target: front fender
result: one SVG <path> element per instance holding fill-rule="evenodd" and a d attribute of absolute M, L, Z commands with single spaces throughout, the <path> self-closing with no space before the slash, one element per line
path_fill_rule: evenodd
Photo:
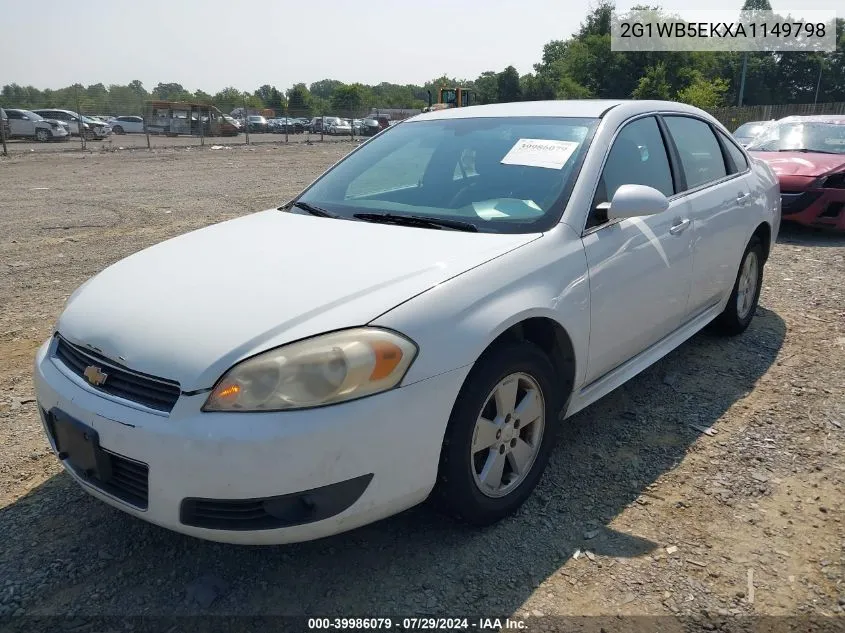
<path fill-rule="evenodd" d="M 517 249 L 461 274 L 404 303 L 374 320 L 372 325 L 390 328 L 409 336 L 419 347 L 419 353 L 403 382 L 407 385 L 475 362 L 496 338 L 513 325 L 530 318 L 541 317 L 552 319 L 563 327 L 571 339 L 575 357 L 575 385 L 579 386 L 584 380 L 590 324 L 589 288 L 586 259 L 580 237 L 565 224 L 560 224 L 549 232 Z"/>

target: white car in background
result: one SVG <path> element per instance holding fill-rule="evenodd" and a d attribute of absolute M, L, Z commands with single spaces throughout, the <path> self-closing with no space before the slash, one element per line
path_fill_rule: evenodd
<path fill-rule="evenodd" d="M 117 116 L 110 123 L 111 128 L 113 133 L 118 135 L 125 134 L 143 134 L 145 131 L 143 117 L 137 116 Z"/>
<path fill-rule="evenodd" d="M 331 123 L 327 125 L 327 133 L 331 135 L 351 135 L 352 129 L 349 120 L 335 118 Z"/>
<path fill-rule="evenodd" d="M 497 104 L 435 111 L 401 122 L 361 145 L 283 207 L 240 217 L 168 240 L 115 263 L 72 293 L 52 334 L 34 360 L 37 401 L 49 442 L 70 475 L 95 497 L 146 521 L 201 538 L 247 544 L 286 543 L 328 536 L 395 514 L 434 495 L 451 513 L 473 524 L 490 524 L 514 512 L 536 487 L 551 454 L 557 429 L 572 415 L 618 387 L 710 324 L 726 335 L 743 333 L 754 316 L 767 257 L 779 231 L 780 199 L 776 176 L 766 164 L 749 156 L 713 117 L 696 108 L 671 102 L 580 100 Z"/>
<path fill-rule="evenodd" d="M 44 142 L 52 140 L 67 140 L 70 135 L 69 129 L 63 122 L 56 120 L 47 120 L 34 112 L 26 110 L 5 108 L 8 119 L 11 138 L 32 138 Z"/>
<path fill-rule="evenodd" d="M 72 135 L 79 136 L 81 130 L 87 138 L 98 140 L 106 138 L 111 132 L 111 127 L 106 123 L 102 121 L 90 118 L 72 111 L 57 109 L 39 109 L 34 111 L 44 118 L 60 120 L 66 123 Z"/>

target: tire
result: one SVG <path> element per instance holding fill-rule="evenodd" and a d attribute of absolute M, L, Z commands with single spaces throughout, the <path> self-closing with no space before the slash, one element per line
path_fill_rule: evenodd
<path fill-rule="evenodd" d="M 753 236 L 745 250 L 729 300 L 724 310 L 713 322 L 713 329 L 723 335 L 734 336 L 742 333 L 747 329 L 756 311 L 763 279 L 763 269 L 765 262 L 765 256 L 762 244 L 757 236 Z"/>
<path fill-rule="evenodd" d="M 125 133 L 123 127 L 118 125 L 112 128 L 112 132 L 117 135 L 121 135 Z"/>
<path fill-rule="evenodd" d="M 36 140 L 40 142 L 46 142 L 51 139 L 52 135 L 46 128 L 36 128 Z"/>
<path fill-rule="evenodd" d="M 499 345 L 485 352 L 468 375 L 452 411 L 445 435 L 433 499 L 444 511 L 458 519 L 477 526 L 489 525 L 515 512 L 529 496 L 540 480 L 554 446 L 560 402 L 555 371 L 547 356 L 536 346 L 530 343 L 519 342 Z M 509 406 L 497 407 L 497 391 L 508 393 L 507 384 L 513 392 L 513 398 L 504 397 L 505 401 L 513 399 L 518 406 L 529 403 L 529 389 L 536 391 L 539 398 L 534 400 L 538 417 L 529 422 L 519 418 L 520 406 L 514 407 L 514 415 L 502 414 Z M 525 471 L 521 475 L 515 467 L 519 454 L 526 456 L 525 448 L 534 446 L 532 459 L 521 459 Z M 496 426 L 477 427 L 482 416 L 487 420 L 493 420 Z M 498 477 L 500 488 L 485 487 L 485 481 L 495 483 Z M 503 467 L 498 476 L 493 465 L 500 463 Z M 494 442 L 490 447 L 483 447 L 489 439 Z M 492 431 L 497 425 L 500 433 L 494 435 Z"/>

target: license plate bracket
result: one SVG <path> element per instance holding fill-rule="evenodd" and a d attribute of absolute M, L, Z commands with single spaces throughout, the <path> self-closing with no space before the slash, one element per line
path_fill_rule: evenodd
<path fill-rule="evenodd" d="M 52 409 L 49 414 L 49 427 L 58 452 L 59 458 L 68 462 L 78 474 L 90 478 L 94 478 L 103 483 L 111 481 L 111 459 L 100 447 L 98 434 L 96 430 L 57 409 Z"/>

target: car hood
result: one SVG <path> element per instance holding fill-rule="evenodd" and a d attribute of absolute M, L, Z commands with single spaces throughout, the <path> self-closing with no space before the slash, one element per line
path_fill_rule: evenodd
<path fill-rule="evenodd" d="M 806 152 L 761 152 L 751 151 L 752 155 L 767 162 L 778 176 L 803 176 L 810 177 L 821 176 L 845 166 L 845 154 L 830 154 Z"/>
<path fill-rule="evenodd" d="M 203 228 L 150 247 L 112 265 L 81 286 L 69 300 L 56 328 L 69 341 L 93 348 L 101 354 L 136 371 L 178 381 L 184 391 L 208 388 L 235 362 L 266 349 L 336 329 L 364 325 L 403 302 L 460 273 L 539 238 L 541 234 L 489 234 L 415 228 L 306 216 L 270 210 Z"/>

